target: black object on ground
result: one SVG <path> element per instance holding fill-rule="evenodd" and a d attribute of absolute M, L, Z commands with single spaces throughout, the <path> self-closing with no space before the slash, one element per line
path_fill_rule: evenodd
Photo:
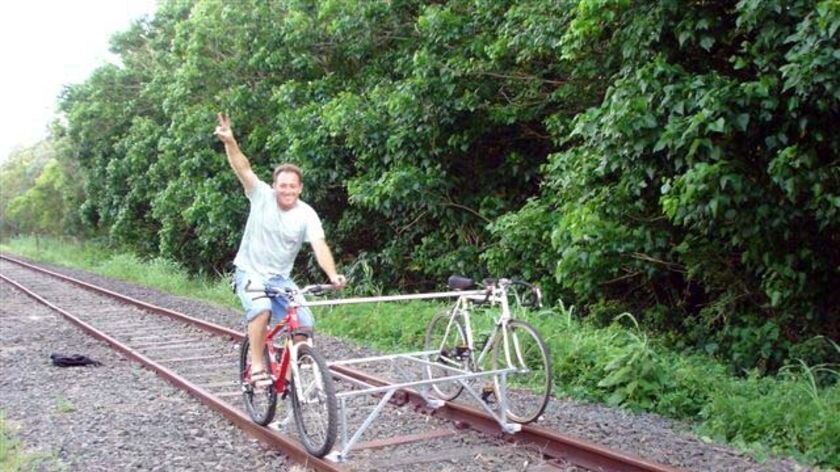
<path fill-rule="evenodd" d="M 84 355 L 79 354 L 65 355 L 67 354 L 52 353 L 50 356 L 54 365 L 61 367 L 83 366 L 90 365 L 99 366 L 103 364 Z"/>

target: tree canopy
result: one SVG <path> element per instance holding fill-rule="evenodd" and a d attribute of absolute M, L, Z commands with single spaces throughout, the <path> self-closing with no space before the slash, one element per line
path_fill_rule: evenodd
<path fill-rule="evenodd" d="M 728 359 L 735 368 L 777 369 L 790 356 L 815 362 L 836 359 L 840 308 L 840 153 L 840 45 L 840 4 L 835 0 L 742 0 L 737 2 L 596 0 L 556 1 L 452 0 L 438 3 L 407 0 L 241 0 L 164 0 L 155 15 L 114 36 L 112 46 L 123 64 L 99 68 L 84 83 L 68 87 L 59 104 L 66 117 L 66 155 L 80 166 L 86 191 L 80 213 L 84 226 L 136 251 L 170 257 L 197 271 L 228 271 L 244 225 L 248 204 L 212 133 L 216 111 L 229 112 L 242 147 L 261 177 L 268 180 L 274 164 L 290 160 L 305 168 L 304 199 L 321 213 L 332 246 L 351 277 L 367 264 L 380 284 L 412 290 L 434 287 L 451 274 L 518 276 L 541 283 L 551 295 L 585 306 L 592 317 L 610 317 L 628 309 L 678 342 Z M 319 274 L 311 263 L 303 270 L 312 278 Z"/>

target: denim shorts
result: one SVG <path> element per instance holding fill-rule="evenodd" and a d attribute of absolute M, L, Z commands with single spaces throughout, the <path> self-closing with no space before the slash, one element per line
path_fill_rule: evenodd
<path fill-rule="evenodd" d="M 272 314 L 270 322 L 271 325 L 278 323 L 285 317 L 288 306 L 288 300 L 284 297 L 267 298 L 263 292 L 244 291 L 246 286 L 250 280 L 249 291 L 264 287 L 271 288 L 298 288 L 291 279 L 278 275 L 274 276 L 266 281 L 262 278 L 248 273 L 241 269 L 237 268 L 234 274 L 236 292 L 245 311 L 245 318 L 248 323 L 263 311 L 270 310 Z M 310 310 L 306 307 L 298 307 L 297 312 L 298 321 L 301 327 L 314 328 L 314 319 Z"/>

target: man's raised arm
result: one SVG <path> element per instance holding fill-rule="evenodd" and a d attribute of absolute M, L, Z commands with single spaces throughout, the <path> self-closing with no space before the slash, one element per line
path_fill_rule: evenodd
<path fill-rule="evenodd" d="M 231 121 L 229 117 L 222 113 L 218 113 L 218 125 L 215 130 L 215 134 L 224 143 L 228 161 L 242 184 L 246 195 L 250 195 L 251 191 L 258 180 L 258 178 L 252 169 L 250 163 L 245 155 L 241 152 L 235 139 L 231 127 Z"/>

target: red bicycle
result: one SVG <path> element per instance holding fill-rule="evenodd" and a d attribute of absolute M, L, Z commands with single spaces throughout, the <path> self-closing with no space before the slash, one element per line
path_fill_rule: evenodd
<path fill-rule="evenodd" d="M 313 347 L 310 339 L 295 343 L 291 337 L 299 327 L 297 309 L 304 303 L 303 294 L 317 294 L 334 287 L 330 285 L 311 285 L 299 290 L 284 288 L 266 288 L 249 290 L 250 282 L 244 289 L 249 292 L 265 292 L 261 298 L 285 297 L 288 301 L 288 310 L 283 320 L 267 331 L 264 354 L 264 362 L 272 379 L 272 384 L 264 388 L 255 388 L 251 381 L 251 365 L 248 339 L 243 342 L 240 349 L 240 377 L 246 409 L 253 420 L 263 426 L 268 425 L 275 417 L 278 394 L 283 399 L 290 396 L 297 431 L 304 447 L 312 456 L 323 457 L 333 448 L 337 432 L 337 403 L 334 384 L 325 360 Z"/>

